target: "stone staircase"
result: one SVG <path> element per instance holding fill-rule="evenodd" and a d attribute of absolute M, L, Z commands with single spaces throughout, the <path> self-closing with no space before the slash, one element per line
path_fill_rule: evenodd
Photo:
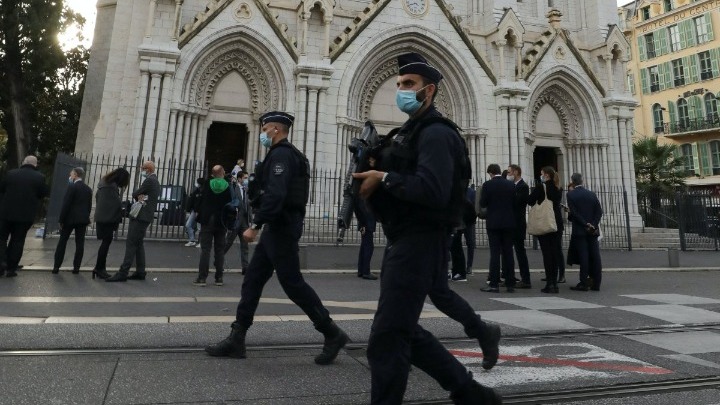
<path fill-rule="evenodd" d="M 673 248 L 680 249 L 680 241 L 678 229 L 656 228 L 644 227 L 646 228 L 633 230 L 631 234 L 633 249 L 662 249 Z"/>

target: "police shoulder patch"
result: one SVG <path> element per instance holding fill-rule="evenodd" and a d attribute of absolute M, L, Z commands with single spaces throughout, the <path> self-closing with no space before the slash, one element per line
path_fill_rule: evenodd
<path fill-rule="evenodd" d="M 273 168 L 273 171 L 274 175 L 281 175 L 285 172 L 286 168 L 285 164 L 283 163 L 276 163 Z"/>

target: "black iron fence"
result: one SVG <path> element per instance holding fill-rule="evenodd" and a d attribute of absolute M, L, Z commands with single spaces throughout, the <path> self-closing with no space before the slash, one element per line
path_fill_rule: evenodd
<path fill-rule="evenodd" d="M 192 191 L 196 178 L 205 177 L 208 172 L 207 163 L 202 161 L 172 159 L 167 162 L 156 160 L 157 173 L 162 191 L 154 221 L 148 229 L 147 238 L 184 241 L 187 237 L 185 229 L 185 206 L 188 193 Z M 312 175 L 310 200 L 307 206 L 305 228 L 301 243 L 308 244 L 335 244 L 337 236 L 337 217 L 342 200 L 344 172 L 333 170 L 315 170 Z M 123 200 L 131 200 L 131 193 L 142 183 L 138 168 L 145 159 L 130 157 L 81 155 L 74 156 L 60 155 L 53 178 L 65 179 L 72 165 L 80 165 L 86 168 L 86 183 L 95 191 L 101 177 L 117 167 L 126 167 L 132 174 L 132 183 L 123 193 Z M 605 212 L 601 225 L 603 236 L 601 244 L 604 248 L 631 249 L 628 214 L 627 194 L 621 188 L 593 189 L 598 196 Z M 478 247 L 488 247 L 485 221 L 479 219 L 475 227 L 476 242 Z M 354 222 L 345 234 L 343 244 L 360 244 L 360 235 Z M 53 185 L 52 200 L 61 199 L 67 183 L 59 180 Z M 49 213 L 47 217 L 47 235 L 56 230 L 51 222 L 58 220 Z M 386 243 L 379 225 L 374 238 L 378 245 Z M 129 220 L 124 219 L 118 231 L 118 236 L 125 237 Z M 565 214 L 566 228 L 563 237 L 566 246 L 570 237 L 570 227 Z M 528 236 L 526 243 L 528 247 L 538 247 L 532 237 Z M 94 223 L 87 232 L 94 236 Z M 479 188 L 481 182 L 475 181 Z"/>
<path fill-rule="evenodd" d="M 639 194 L 638 207 L 646 227 L 676 230 L 681 250 L 706 249 L 718 250 L 720 246 L 720 196 L 709 193 L 689 192 L 676 192 L 672 193 L 655 192 Z"/>

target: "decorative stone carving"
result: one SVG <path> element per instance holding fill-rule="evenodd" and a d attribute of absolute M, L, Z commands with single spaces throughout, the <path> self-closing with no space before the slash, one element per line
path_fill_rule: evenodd
<path fill-rule="evenodd" d="M 249 4 L 245 3 L 241 3 L 236 9 L 234 13 L 234 16 L 237 21 L 242 22 L 246 20 L 248 20 L 252 18 L 252 12 L 250 7 Z"/>
<path fill-rule="evenodd" d="M 541 109 L 545 105 L 550 105 L 559 116 L 563 130 L 563 135 L 565 138 L 578 139 L 582 137 L 581 128 L 581 123 L 582 115 L 573 101 L 569 93 L 566 89 L 561 88 L 559 84 L 555 84 L 544 91 L 537 99 L 533 105 L 530 116 L 531 126 L 533 135 L 536 131 L 537 117 Z"/>
<path fill-rule="evenodd" d="M 565 60 L 567 56 L 566 53 L 565 49 L 561 46 L 558 46 L 555 52 L 554 57 L 555 59 L 560 61 Z"/>

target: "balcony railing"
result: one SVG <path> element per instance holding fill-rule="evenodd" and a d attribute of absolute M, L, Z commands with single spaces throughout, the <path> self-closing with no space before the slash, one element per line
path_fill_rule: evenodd
<path fill-rule="evenodd" d="M 694 132 L 720 128 L 720 116 L 717 114 L 711 114 L 703 118 L 697 119 L 683 119 L 673 122 L 664 124 L 664 134 L 669 135 Z"/>

